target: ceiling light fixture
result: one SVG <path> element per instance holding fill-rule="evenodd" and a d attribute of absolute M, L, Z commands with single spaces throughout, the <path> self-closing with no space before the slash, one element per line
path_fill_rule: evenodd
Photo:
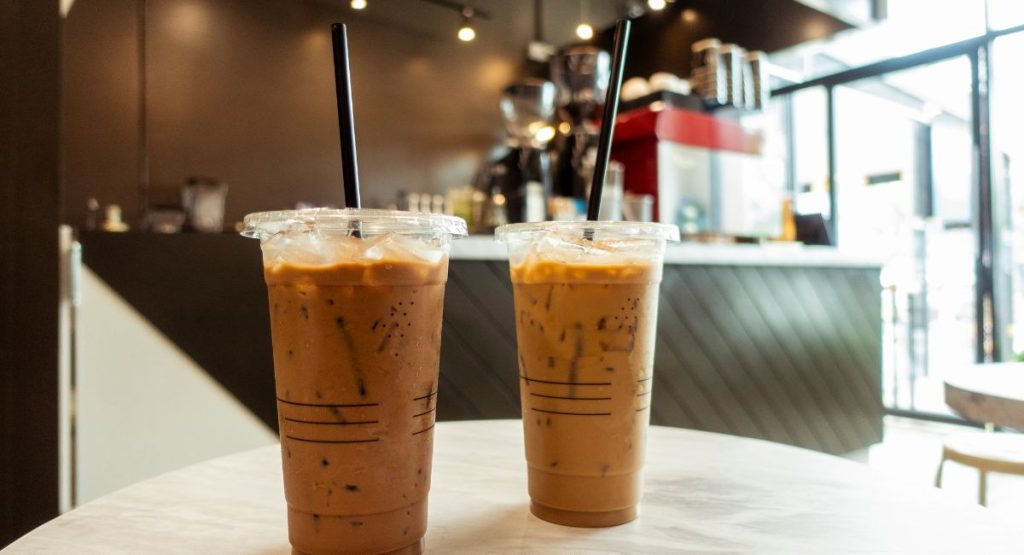
<path fill-rule="evenodd" d="M 464 3 L 472 0 L 418 0 L 421 2 L 456 12 L 459 18 L 459 22 L 456 34 L 457 38 L 463 42 L 473 42 L 478 36 L 477 23 L 482 20 L 487 21 L 492 20 L 492 14 L 486 10 L 478 9 L 471 4 Z"/>
<path fill-rule="evenodd" d="M 580 5 L 580 22 L 575 30 L 577 37 L 583 40 L 589 40 L 593 38 L 594 34 L 594 30 L 591 24 L 588 22 L 589 18 L 589 0 L 581 0 Z"/>
<path fill-rule="evenodd" d="M 351 0 L 350 5 L 352 9 L 357 10 L 364 10 L 367 6 L 367 0 Z"/>
<path fill-rule="evenodd" d="M 580 23 L 576 29 L 576 34 L 580 39 L 584 40 L 588 40 L 594 37 L 594 30 L 592 26 L 588 23 Z"/>
<path fill-rule="evenodd" d="M 648 7 L 654 11 L 660 11 L 664 9 L 667 5 L 666 0 L 647 0 Z"/>
<path fill-rule="evenodd" d="M 458 40 L 465 42 L 472 42 L 476 37 L 476 32 L 473 26 L 472 21 L 474 14 L 473 8 L 469 7 L 463 7 L 461 14 L 461 25 L 457 32 Z"/>

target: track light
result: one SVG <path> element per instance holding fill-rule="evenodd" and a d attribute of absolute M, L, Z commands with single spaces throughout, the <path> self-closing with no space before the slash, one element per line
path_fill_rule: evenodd
<path fill-rule="evenodd" d="M 367 6 L 367 0 L 351 0 L 350 5 L 352 9 L 357 10 L 364 10 Z"/>
<path fill-rule="evenodd" d="M 576 33 L 577 37 L 583 40 L 590 40 L 594 35 L 594 30 L 592 26 L 589 22 L 589 0 L 580 0 L 580 22 L 576 28 Z"/>
<path fill-rule="evenodd" d="M 576 34 L 580 39 L 584 40 L 588 40 L 594 37 L 594 30 L 592 26 L 588 23 L 584 22 L 579 24 L 576 29 Z"/>
<path fill-rule="evenodd" d="M 473 41 L 476 37 L 476 33 L 472 26 L 467 25 L 469 24 L 464 24 L 458 31 L 457 35 L 459 39 L 464 42 L 468 42 Z"/>
<path fill-rule="evenodd" d="M 476 37 L 476 32 L 472 23 L 472 21 L 474 14 L 474 10 L 469 7 L 464 7 L 461 13 L 461 25 L 457 33 L 458 39 L 464 42 L 468 42 L 473 41 Z"/>
<path fill-rule="evenodd" d="M 666 0 L 647 0 L 648 7 L 654 11 L 660 11 L 666 8 L 667 3 Z"/>

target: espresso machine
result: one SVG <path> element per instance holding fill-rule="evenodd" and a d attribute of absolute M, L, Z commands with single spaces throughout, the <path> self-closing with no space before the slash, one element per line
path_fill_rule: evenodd
<path fill-rule="evenodd" d="M 586 199 L 591 171 L 587 166 L 587 159 L 595 156 L 600 130 L 595 120 L 605 101 L 611 70 L 610 54 L 593 46 L 572 46 L 563 50 L 551 59 L 551 77 L 557 89 L 557 102 L 559 117 L 569 126 L 567 131 L 561 126 L 563 132 L 556 143 L 556 164 L 553 196 Z"/>
<path fill-rule="evenodd" d="M 499 194 L 504 197 L 505 217 L 509 223 L 529 221 L 542 221 L 546 219 L 546 200 L 552 191 L 553 173 L 550 154 L 547 150 L 549 142 L 555 137 L 554 119 L 556 107 L 556 88 L 552 82 L 540 80 L 527 80 L 507 86 L 499 103 L 507 134 L 508 153 L 490 165 L 486 188 L 493 197 Z"/>

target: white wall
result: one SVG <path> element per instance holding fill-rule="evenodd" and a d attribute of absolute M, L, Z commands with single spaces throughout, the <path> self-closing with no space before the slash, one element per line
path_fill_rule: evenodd
<path fill-rule="evenodd" d="M 84 266 L 82 274 L 82 301 L 77 314 L 76 456 L 77 502 L 81 504 L 138 481 L 187 465 L 219 456 L 274 443 L 276 435 L 90 270 Z"/>

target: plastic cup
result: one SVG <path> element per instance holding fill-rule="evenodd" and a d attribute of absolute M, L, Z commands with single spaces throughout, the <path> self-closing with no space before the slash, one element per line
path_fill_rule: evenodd
<path fill-rule="evenodd" d="M 288 506 L 289 540 L 299 554 L 418 552 L 426 530 L 444 291 L 451 238 L 467 233 L 464 220 L 447 216 L 364 209 L 312 210 L 253 213 L 246 217 L 243 235 L 260 238 L 269 299 L 285 495 Z"/>
<path fill-rule="evenodd" d="M 662 224 L 626 222 L 549 222 L 503 226 L 496 230 L 496 237 L 508 245 L 513 286 L 519 359 L 520 387 L 531 510 L 538 517 L 557 524 L 586 527 L 611 526 L 635 520 L 642 493 L 646 433 L 649 421 L 658 296 L 666 240 L 679 240 L 678 227 Z"/>

